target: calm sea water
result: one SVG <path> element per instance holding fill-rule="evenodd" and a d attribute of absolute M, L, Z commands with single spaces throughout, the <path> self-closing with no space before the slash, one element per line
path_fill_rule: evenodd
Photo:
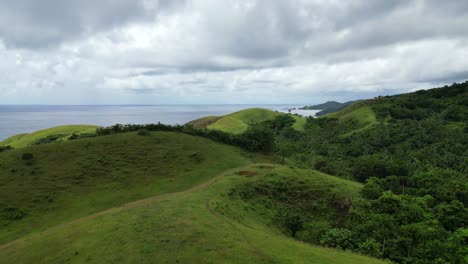
<path fill-rule="evenodd" d="M 285 112 L 287 108 L 294 108 L 298 105 L 182 105 L 132 106 L 127 105 L 105 106 L 30 106 L 18 105 L 12 106 L 0 105 L 0 141 L 16 134 L 23 133 L 29 133 L 38 130 L 60 125 L 75 124 L 87 124 L 105 126 L 113 125 L 117 123 L 124 124 L 136 124 L 155 123 L 160 122 L 166 124 L 184 124 L 189 121 L 209 115 L 223 115 L 240 110 L 253 107 L 260 107 Z M 312 110 L 296 110 L 293 111 L 305 116 L 313 116 L 318 111 Z"/>

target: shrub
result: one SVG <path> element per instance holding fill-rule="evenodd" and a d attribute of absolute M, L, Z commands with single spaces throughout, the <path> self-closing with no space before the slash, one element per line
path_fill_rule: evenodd
<path fill-rule="evenodd" d="M 74 140 L 78 138 L 79 137 L 76 133 L 72 133 L 72 135 L 67 139 L 72 140 Z"/>
<path fill-rule="evenodd" d="M 143 129 L 139 129 L 137 133 L 137 135 L 142 136 L 147 136 L 151 134 L 147 131 L 148 130 Z"/>
<path fill-rule="evenodd" d="M 277 216 L 282 226 L 289 232 L 292 237 L 296 237 L 296 233 L 301 230 L 303 229 L 304 224 L 304 220 L 303 215 L 291 209 L 287 209 L 279 212 Z"/>
<path fill-rule="evenodd" d="M 34 145 L 47 144 L 50 143 L 57 142 L 61 141 L 61 138 L 67 135 L 65 134 L 58 134 L 54 135 L 49 135 L 46 137 L 38 139 L 31 144 Z"/>
<path fill-rule="evenodd" d="M 1 211 L 1 215 L 4 219 L 12 221 L 19 220 L 23 219 L 26 215 L 24 212 L 17 208 L 11 207 L 6 207 Z"/>
<path fill-rule="evenodd" d="M 380 244 L 376 241 L 373 239 L 368 239 L 363 242 L 357 244 L 358 248 L 361 253 L 375 257 L 377 257 L 380 255 L 379 252 Z"/>
<path fill-rule="evenodd" d="M 344 250 L 353 248 L 352 238 L 352 234 L 351 230 L 339 228 L 341 229 L 332 228 L 334 229 L 331 229 L 323 235 L 320 241 L 320 244 L 324 246 L 330 247 L 339 248 Z"/>
<path fill-rule="evenodd" d="M 314 222 L 306 224 L 303 229 L 297 233 L 297 236 L 300 240 L 311 243 L 318 244 L 320 243 L 320 238 L 331 228 L 330 223 L 329 223 L 325 221 L 317 221 L 319 222 Z"/>
<path fill-rule="evenodd" d="M 32 160 L 34 156 L 32 155 L 34 154 L 28 153 L 23 153 L 22 156 L 22 160 L 28 161 L 26 160 Z"/>
<path fill-rule="evenodd" d="M 1 152 L 13 149 L 13 147 L 9 146 L 0 146 L 0 152 Z"/>

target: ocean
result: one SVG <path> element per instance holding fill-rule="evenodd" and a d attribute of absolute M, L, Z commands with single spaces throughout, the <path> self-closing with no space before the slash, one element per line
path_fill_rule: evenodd
<path fill-rule="evenodd" d="M 298 105 L 92 105 L 62 106 L 54 105 L 50 106 L 42 105 L 0 105 L 0 141 L 17 134 L 22 133 L 28 133 L 42 129 L 60 125 L 77 124 L 85 124 L 107 126 L 119 123 L 122 124 L 138 124 L 155 123 L 160 122 L 166 124 L 184 124 L 195 119 L 210 115 L 224 115 L 247 108 L 260 107 L 282 112 L 286 112 L 287 109 L 301 107 Z M 294 110 L 291 112 L 306 116 L 314 116 L 317 110 Z"/>

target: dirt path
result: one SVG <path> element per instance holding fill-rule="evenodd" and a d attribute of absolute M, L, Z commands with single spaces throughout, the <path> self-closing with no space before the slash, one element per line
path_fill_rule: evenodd
<path fill-rule="evenodd" d="M 168 198 L 175 195 L 186 195 L 196 191 L 204 188 L 210 185 L 220 178 L 228 174 L 233 173 L 239 170 L 254 166 L 261 166 L 266 164 L 260 163 L 257 163 L 231 169 L 230 169 L 214 177 L 207 181 L 183 191 L 177 192 L 168 193 L 139 200 L 127 203 L 122 205 L 118 207 L 114 207 L 92 214 L 82 217 L 76 219 L 68 222 L 63 223 L 40 232 L 41 233 L 60 228 L 64 226 L 81 223 L 104 215 L 116 213 L 121 211 L 148 204 L 153 202 L 157 202 Z M 29 236 L 27 234 L 27 237 L 23 237 L 4 244 L 0 246 L 0 250 L 2 250 L 23 241 L 27 240 Z M 267 166 L 271 166 L 269 163 Z"/>

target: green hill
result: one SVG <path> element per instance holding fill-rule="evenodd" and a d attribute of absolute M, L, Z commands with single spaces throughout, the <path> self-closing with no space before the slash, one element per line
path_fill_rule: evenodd
<path fill-rule="evenodd" d="M 59 126 L 42 130 L 37 131 L 29 134 L 19 134 L 6 139 L 0 142 L 0 146 L 10 146 L 16 148 L 26 147 L 27 146 L 37 144 L 55 142 L 62 141 L 66 141 L 73 133 L 81 135 L 91 135 L 95 134 L 95 131 L 98 126 L 88 125 L 67 125 L 63 126 Z"/>
<path fill-rule="evenodd" d="M 139 136 L 135 133 L 129 133 L 34 146 L 6 151 L 0 153 L 0 207 L 0 211 L 4 213 L 0 220 L 0 243 L 79 217 L 130 201 L 164 193 L 181 190 L 202 182 L 229 168 L 247 164 L 251 159 L 241 155 L 242 151 L 233 147 L 218 144 L 206 139 L 177 133 L 157 132 L 147 136 Z M 29 160 L 22 160 L 25 153 L 33 154 L 33 158 Z"/>
<path fill-rule="evenodd" d="M 328 101 L 325 103 L 309 106 L 305 106 L 299 109 L 310 110 L 322 110 L 315 115 L 317 116 L 321 116 L 327 114 L 336 112 L 349 106 L 359 101 L 359 100 L 355 101 L 349 101 L 344 103 L 340 103 L 335 101 Z"/>
<path fill-rule="evenodd" d="M 322 174 L 262 162 L 269 162 L 270 157 L 247 152 L 235 147 L 215 143 L 207 139 L 174 132 L 153 132 L 145 133 L 129 132 L 120 134 L 38 145 L 0 152 L 0 263 L 55 263 L 72 262 L 107 263 L 111 262 L 128 263 L 154 263 L 155 259 L 162 263 L 381 263 L 377 260 L 343 251 L 314 246 L 290 238 L 280 225 L 271 224 L 269 216 L 251 209 L 254 205 L 253 200 L 243 199 L 238 193 L 245 191 L 245 186 L 263 185 L 272 180 L 288 184 L 297 181 L 300 185 L 305 182 L 311 193 L 319 192 L 329 198 L 340 192 L 341 197 L 355 197 L 361 185 Z M 327 215 L 332 216 L 337 212 L 332 205 L 327 203 Z M 311 202 L 317 204 L 325 201 L 318 196 L 310 196 Z M 260 202 L 259 209 L 266 210 Z"/>
<path fill-rule="evenodd" d="M 351 135 L 351 134 L 366 130 L 378 124 L 376 116 L 371 106 L 371 101 L 368 100 L 364 101 L 360 101 L 344 108 L 344 109 L 328 114 L 322 116 L 324 117 L 337 118 L 340 123 L 353 123 L 354 125 L 353 129 L 347 133 L 343 134 L 344 137 Z"/>
<path fill-rule="evenodd" d="M 188 123 L 192 125 L 197 128 L 205 128 L 222 131 L 235 134 L 239 134 L 245 131 L 251 124 L 256 123 L 262 122 L 267 120 L 271 120 L 280 115 L 282 115 L 285 113 L 276 112 L 271 110 L 259 108 L 251 108 L 247 109 L 223 116 L 212 116 L 204 117 L 200 119 L 194 120 Z M 293 116 L 296 122 L 293 126 L 296 130 L 301 131 L 305 123 L 305 118 L 296 116 Z"/>

